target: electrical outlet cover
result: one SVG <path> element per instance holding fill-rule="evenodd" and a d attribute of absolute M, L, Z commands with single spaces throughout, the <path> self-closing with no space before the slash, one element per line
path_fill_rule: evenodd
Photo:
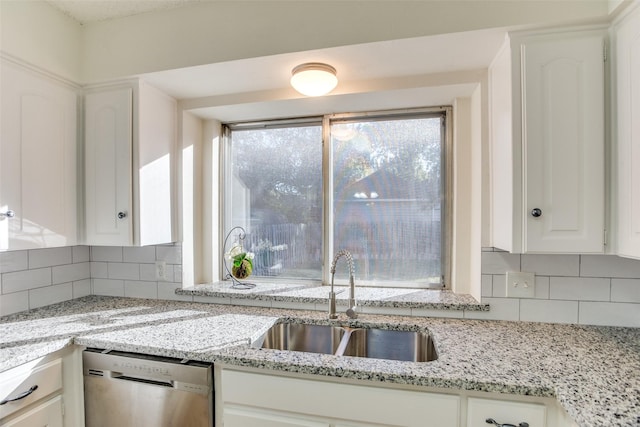
<path fill-rule="evenodd" d="M 519 272 L 506 272 L 506 296 L 514 298 L 533 298 L 535 295 L 535 273 Z"/>

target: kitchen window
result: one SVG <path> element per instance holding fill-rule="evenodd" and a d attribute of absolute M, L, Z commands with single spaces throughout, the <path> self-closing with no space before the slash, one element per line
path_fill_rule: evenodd
<path fill-rule="evenodd" d="M 362 114 L 342 114 L 315 118 L 225 125 L 221 159 L 223 236 L 235 226 L 241 226 L 248 232 L 244 241 L 245 248 L 254 253 L 254 280 L 300 281 L 311 280 L 329 282 L 331 261 L 337 250 L 346 249 L 354 256 L 357 285 L 430 288 L 442 288 L 447 283 L 449 259 L 449 233 L 447 184 L 448 108 L 439 108 Z M 336 283 L 346 283 L 348 269 L 341 259 L 336 272 Z"/>

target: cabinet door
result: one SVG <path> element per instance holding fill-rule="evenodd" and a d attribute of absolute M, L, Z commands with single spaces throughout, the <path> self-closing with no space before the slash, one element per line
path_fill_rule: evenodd
<path fill-rule="evenodd" d="M 238 406 L 225 405 L 224 412 L 224 426 L 227 427 L 330 427 L 329 422 L 313 420 L 275 411 Z"/>
<path fill-rule="evenodd" d="M 604 221 L 604 93 L 603 36 L 598 32 L 561 37 L 556 35 L 544 39 L 527 41 L 522 46 L 522 74 L 524 185 L 524 250 L 528 252 L 581 253 L 598 253 L 603 251 Z"/>
<path fill-rule="evenodd" d="M 132 89 L 128 88 L 87 94 L 85 100 L 85 191 L 87 244 L 125 246 L 133 244 L 132 209 Z"/>
<path fill-rule="evenodd" d="M 530 427 L 545 427 L 547 414 L 546 407 L 541 404 L 536 404 L 494 400 L 478 398 L 469 398 L 467 410 L 467 427 L 486 427 L 490 425 L 486 423 L 487 419 L 491 418 L 500 424 L 510 424 L 517 426 L 523 422 L 528 423 Z"/>
<path fill-rule="evenodd" d="M 618 255 L 640 259 L 640 119 L 640 52 L 640 7 L 635 10 L 615 27 L 615 41 L 616 45 L 615 56 L 616 69 L 617 141 L 617 154 L 614 168 L 617 172 L 618 198 L 617 204 L 618 238 Z"/>
<path fill-rule="evenodd" d="M 5 422 L 0 421 L 0 427 L 63 427 L 63 409 L 61 396 L 57 396 L 39 405 L 20 416 Z"/>
<path fill-rule="evenodd" d="M 76 164 L 77 106 L 77 94 L 75 89 L 3 59 L 1 67 L 1 84 L 0 193 L 0 214 L 13 210 L 14 217 L 0 215 L 0 250 L 9 250 L 76 245 L 77 234 Z"/>

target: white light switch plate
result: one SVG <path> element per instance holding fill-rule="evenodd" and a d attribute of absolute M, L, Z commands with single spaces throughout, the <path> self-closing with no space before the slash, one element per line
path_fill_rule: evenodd
<path fill-rule="evenodd" d="M 535 295 L 535 273 L 519 272 L 506 272 L 506 293 L 507 297 L 520 298 L 533 298 Z"/>

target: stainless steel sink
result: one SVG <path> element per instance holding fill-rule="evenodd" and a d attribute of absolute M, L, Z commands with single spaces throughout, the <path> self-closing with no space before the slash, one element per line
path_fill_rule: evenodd
<path fill-rule="evenodd" d="M 262 348 L 284 350 L 310 352 L 314 353 L 335 354 L 338 347 L 345 332 L 344 328 L 325 325 L 302 324 L 290 323 L 281 323 L 273 326 L 267 331 L 262 342 L 258 341 L 258 346 Z"/>
<path fill-rule="evenodd" d="M 434 345 L 429 335 L 422 332 L 414 331 L 403 331 L 379 329 L 354 329 L 351 333 L 344 351 L 343 355 L 348 356 L 418 362 L 428 362 L 436 359 L 437 357 Z"/>
<path fill-rule="evenodd" d="M 325 325 L 302 324 L 286 322 L 274 325 L 263 336 L 252 345 L 259 348 L 331 354 L 339 356 L 347 356 L 417 362 L 429 362 L 437 359 L 437 354 L 430 336 L 424 332 L 416 331 L 403 331 L 374 328 L 355 328 Z"/>

